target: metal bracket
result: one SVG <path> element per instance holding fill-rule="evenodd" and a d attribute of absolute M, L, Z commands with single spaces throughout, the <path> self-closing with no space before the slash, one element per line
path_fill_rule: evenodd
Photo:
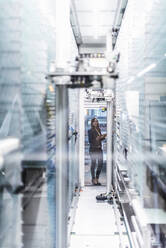
<path fill-rule="evenodd" d="M 100 82 L 101 88 L 103 88 L 103 77 L 106 77 L 116 79 L 119 77 L 118 73 L 98 73 L 81 71 L 77 72 L 58 71 L 53 72 L 55 73 L 49 73 L 46 77 L 46 79 L 49 79 L 57 85 L 66 85 L 70 88 L 85 88 L 92 87 L 95 81 L 96 83 L 96 81 Z"/>

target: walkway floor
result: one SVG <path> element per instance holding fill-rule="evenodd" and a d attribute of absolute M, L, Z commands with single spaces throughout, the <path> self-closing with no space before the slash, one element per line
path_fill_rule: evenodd
<path fill-rule="evenodd" d="M 111 205 L 104 201 L 100 202 L 96 202 L 96 195 L 106 192 L 106 188 L 103 186 L 88 186 L 82 189 L 84 190 L 80 194 L 78 205 L 76 212 L 75 224 L 73 226 L 71 237 L 70 248 L 119 248 L 119 237 L 116 222 L 113 205 Z M 123 248 L 131 247 L 128 245 L 128 240 L 125 228 L 123 223 L 121 223 L 123 226 Z"/>

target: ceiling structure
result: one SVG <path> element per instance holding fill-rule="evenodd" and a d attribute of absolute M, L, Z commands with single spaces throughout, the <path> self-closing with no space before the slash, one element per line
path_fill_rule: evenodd
<path fill-rule="evenodd" d="M 73 30 L 77 43 L 81 49 L 85 51 L 85 50 L 89 51 L 91 49 L 100 49 L 100 51 L 106 47 L 106 36 L 109 31 L 112 31 L 113 28 L 119 30 L 124 12 L 128 0 L 71 0 L 71 22 Z"/>

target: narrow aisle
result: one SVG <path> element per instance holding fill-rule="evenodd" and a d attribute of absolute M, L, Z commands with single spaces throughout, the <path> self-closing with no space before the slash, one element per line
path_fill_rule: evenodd
<path fill-rule="evenodd" d="M 104 201 L 98 202 L 96 200 L 96 195 L 103 193 L 107 190 L 104 186 L 97 187 L 99 186 L 89 186 L 84 188 L 82 192 L 80 192 L 80 196 L 78 204 L 78 207 L 76 211 L 75 223 L 73 226 L 71 237 L 70 248 L 110 248 L 119 248 L 119 238 L 113 206 Z M 125 235 L 126 242 L 127 244 L 127 235 Z M 128 245 L 124 247 L 129 247 Z"/>

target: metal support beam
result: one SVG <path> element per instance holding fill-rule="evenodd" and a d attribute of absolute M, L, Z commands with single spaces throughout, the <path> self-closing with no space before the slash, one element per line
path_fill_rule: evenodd
<path fill-rule="evenodd" d="M 111 100 L 109 101 L 107 101 L 107 195 L 112 189 L 112 158 L 113 154 L 112 153 L 112 146 L 113 148 L 112 140 L 112 136 L 113 120 L 113 105 Z"/>
<path fill-rule="evenodd" d="M 67 248 L 67 215 L 68 211 L 67 200 L 67 192 L 68 170 L 68 93 L 67 86 L 65 85 L 56 85 L 56 248 Z"/>

